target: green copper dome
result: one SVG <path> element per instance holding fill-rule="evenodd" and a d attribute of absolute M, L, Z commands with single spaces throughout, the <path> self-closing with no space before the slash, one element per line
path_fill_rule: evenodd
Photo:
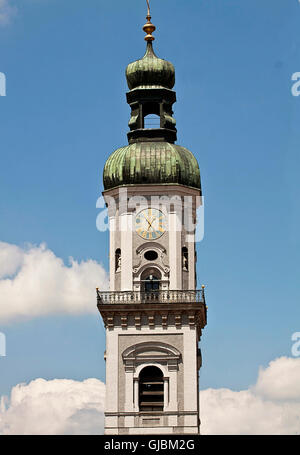
<path fill-rule="evenodd" d="M 175 84 L 175 69 L 172 63 L 157 57 L 153 50 L 152 43 L 150 40 L 147 44 L 146 52 L 143 58 L 127 65 L 126 76 L 129 89 L 132 90 L 136 88 L 155 87 L 162 87 L 172 89 Z"/>
<path fill-rule="evenodd" d="M 199 167 L 196 159 L 192 153 L 184 147 L 166 142 L 138 142 L 118 149 L 112 153 L 106 162 L 103 175 L 104 188 L 106 190 L 123 185 L 150 184 L 179 184 L 201 189 Z"/>

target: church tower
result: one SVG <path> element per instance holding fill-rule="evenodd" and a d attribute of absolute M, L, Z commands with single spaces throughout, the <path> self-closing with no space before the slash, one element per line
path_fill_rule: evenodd
<path fill-rule="evenodd" d="M 202 204 L 199 166 L 193 154 L 185 148 L 175 144 L 177 137 L 176 123 L 172 108 L 176 100 L 174 66 L 169 62 L 157 57 L 153 49 L 153 33 L 155 29 L 148 9 L 147 22 L 144 27 L 146 34 L 146 52 L 143 58 L 128 65 L 126 72 L 128 86 L 127 101 L 131 109 L 131 117 L 129 122 L 128 145 L 115 150 L 106 161 L 103 175 L 104 187 L 103 193 L 108 209 L 110 236 L 110 291 L 105 293 L 97 288 L 97 305 L 106 329 L 106 390 L 105 435 L 157 434 L 200 434 L 199 404 L 199 370 L 201 366 L 201 352 L 198 346 L 202 330 L 206 324 L 206 310 L 204 287 L 197 291 L 196 278 L 195 227 L 197 208 Z"/>

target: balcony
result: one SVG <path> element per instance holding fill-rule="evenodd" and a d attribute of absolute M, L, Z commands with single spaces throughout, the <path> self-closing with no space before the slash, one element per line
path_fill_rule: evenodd
<path fill-rule="evenodd" d="M 97 301 L 98 305 L 129 304 L 168 304 L 181 303 L 191 304 L 200 303 L 205 304 L 205 300 L 204 287 L 200 290 L 163 290 L 146 292 L 140 291 L 121 291 L 109 292 L 105 291 L 103 292 L 97 289 Z"/>

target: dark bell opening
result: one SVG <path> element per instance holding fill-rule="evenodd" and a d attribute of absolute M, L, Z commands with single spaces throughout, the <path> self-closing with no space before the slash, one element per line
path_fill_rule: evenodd
<path fill-rule="evenodd" d="M 139 381 L 139 406 L 141 412 L 148 411 L 163 411 L 164 407 L 164 381 L 162 372 L 159 368 L 152 366 L 148 366 L 143 369 L 140 374 Z"/>

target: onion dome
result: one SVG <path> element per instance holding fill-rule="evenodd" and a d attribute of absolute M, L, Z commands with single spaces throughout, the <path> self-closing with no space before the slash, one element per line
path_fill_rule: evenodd
<path fill-rule="evenodd" d="M 198 163 L 193 154 L 186 148 L 166 142 L 137 142 L 118 149 L 112 153 L 106 162 L 104 169 L 103 179 L 105 191 L 106 190 L 124 185 L 151 184 L 178 184 L 201 189 L 200 178 L 200 173 Z"/>
<path fill-rule="evenodd" d="M 138 88 L 159 88 L 161 87 L 171 89 L 175 86 L 175 69 L 172 63 L 157 57 L 153 50 L 152 41 L 148 41 L 146 52 L 143 58 L 127 65 L 126 73 L 127 83 L 130 90 Z"/>
<path fill-rule="evenodd" d="M 148 7 L 147 22 L 142 29 L 146 32 L 145 40 L 147 44 L 146 52 L 143 58 L 129 64 L 126 70 L 126 76 L 129 89 L 133 90 L 137 88 L 163 88 L 172 89 L 175 84 L 175 69 L 172 63 L 157 57 L 153 49 L 152 43 L 155 39 L 152 34 L 156 28 L 151 22 L 149 2 L 148 3 Z"/>

